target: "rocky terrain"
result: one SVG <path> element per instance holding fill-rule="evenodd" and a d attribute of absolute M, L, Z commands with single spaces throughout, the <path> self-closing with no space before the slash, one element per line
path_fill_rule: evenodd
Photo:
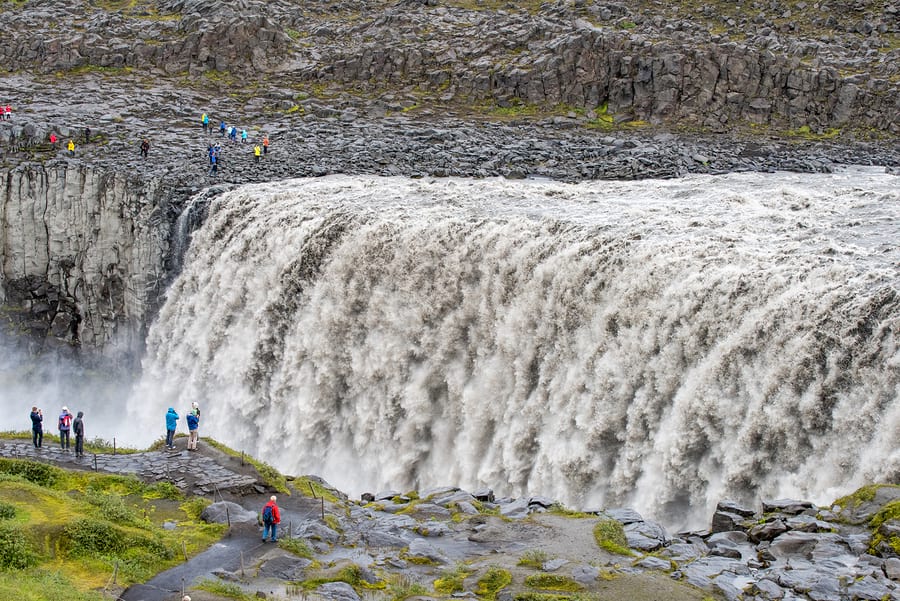
<path fill-rule="evenodd" d="M 451 486 L 424 491 L 381 491 L 354 501 L 315 477 L 292 480 L 291 495 L 278 493 L 283 515 L 280 545 L 260 544 L 257 513 L 272 491 L 255 470 L 203 443 L 199 455 L 186 452 L 181 438 L 175 452 L 150 451 L 131 455 L 99 455 L 78 460 L 50 446 L 36 452 L 28 442 L 5 442 L 0 447 L 2 456 L 50 461 L 66 467 L 135 474 L 148 481 L 170 481 L 184 491 L 215 500 L 204 512 L 204 519 L 231 524 L 230 532 L 218 545 L 142 585 L 121 592 L 120 599 L 134 601 L 180 600 L 182 585 L 196 601 L 221 599 L 216 583 L 231 587 L 231 593 L 272 599 L 317 598 L 346 601 L 377 597 L 432 599 L 467 598 L 530 601 L 563 601 L 579 599 L 774 600 L 846 601 L 900 599 L 900 558 L 897 551 L 900 486 L 869 486 L 824 508 L 801 500 L 764 500 L 757 508 L 721 501 L 706 531 L 676 533 L 628 508 L 587 508 L 574 512 L 545 497 L 495 498 L 491 489 L 470 492 Z"/>

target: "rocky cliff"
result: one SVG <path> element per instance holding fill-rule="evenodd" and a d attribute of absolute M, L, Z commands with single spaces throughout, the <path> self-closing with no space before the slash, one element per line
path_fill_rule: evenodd
<path fill-rule="evenodd" d="M 157 180 L 133 180 L 123 175 L 81 165 L 53 162 L 46 165 L 35 164 L 0 171 L 0 298 L 3 304 L 3 325 L 8 333 L 27 333 L 35 345 L 89 346 L 103 349 L 106 354 L 131 362 L 138 358 L 130 354 L 139 349 L 149 315 L 156 306 L 164 284 L 171 226 L 167 213 L 172 192 Z"/>
<path fill-rule="evenodd" d="M 0 27 L 7 33 L 0 44 L 0 64 L 45 73 L 116 69 L 185 79 L 185 86 L 196 85 L 196 76 L 228 82 L 256 95 L 270 85 L 337 85 L 367 96 L 405 88 L 432 95 L 443 105 L 469 108 L 526 106 L 587 112 L 592 119 L 701 127 L 714 131 L 745 127 L 809 128 L 822 132 L 834 128 L 898 133 L 900 108 L 900 7 L 897 2 L 753 2 L 716 4 L 573 1 L 504 3 L 495 1 L 423 0 L 344 2 L 166 0 L 37 2 L 33 0 L 0 11 Z"/>

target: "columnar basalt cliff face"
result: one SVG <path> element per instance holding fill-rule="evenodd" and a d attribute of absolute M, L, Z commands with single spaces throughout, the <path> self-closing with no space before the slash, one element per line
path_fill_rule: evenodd
<path fill-rule="evenodd" d="M 33 334 L 22 338 L 36 344 L 83 346 L 129 362 L 137 360 L 147 319 L 157 304 L 165 278 L 165 264 L 169 248 L 168 193 L 154 180 L 135 182 L 122 175 L 70 164 L 35 165 L 0 171 L 0 299 L 3 303 L 4 323 L 9 331 Z"/>

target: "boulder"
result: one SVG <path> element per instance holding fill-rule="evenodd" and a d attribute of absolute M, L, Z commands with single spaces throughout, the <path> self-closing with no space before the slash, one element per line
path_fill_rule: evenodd
<path fill-rule="evenodd" d="M 208 505 L 201 513 L 200 518 L 204 521 L 211 523 L 218 523 L 223 524 L 227 523 L 236 524 L 258 523 L 258 513 L 246 509 L 235 503 L 228 501 L 221 501 Z"/>

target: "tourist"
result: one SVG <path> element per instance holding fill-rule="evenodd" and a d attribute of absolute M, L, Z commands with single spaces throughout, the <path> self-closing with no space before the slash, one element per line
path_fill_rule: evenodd
<path fill-rule="evenodd" d="M 83 411 L 79 411 L 73 425 L 73 429 L 75 436 L 75 454 L 76 458 L 84 456 L 83 448 L 84 440 L 84 427 L 83 418 L 84 414 Z"/>
<path fill-rule="evenodd" d="M 91 131 L 90 127 L 85 127 L 84 132 L 84 143 L 86 144 L 90 142 L 91 136 Z"/>
<path fill-rule="evenodd" d="M 70 447 L 70 432 L 72 420 L 72 416 L 66 407 L 64 406 L 58 420 L 58 428 L 60 435 L 60 443 L 63 450 L 68 451 Z"/>
<path fill-rule="evenodd" d="M 189 431 L 189 438 L 187 446 L 187 451 L 196 451 L 199 435 L 198 431 L 199 423 L 199 410 L 193 410 L 187 415 L 186 419 Z"/>
<path fill-rule="evenodd" d="M 277 542 L 277 526 L 281 521 L 279 509 L 276 503 L 276 496 L 272 495 L 269 501 L 264 507 L 261 516 L 264 528 L 263 532 L 262 541 L 265 542 L 271 528 L 271 542 Z"/>
<path fill-rule="evenodd" d="M 267 135 L 263 138 L 263 154 L 267 156 L 269 145 L 269 139 Z"/>
<path fill-rule="evenodd" d="M 246 130 L 244 129 L 243 128 L 241 135 L 241 141 L 242 143 L 246 143 L 248 139 L 248 134 Z"/>
<path fill-rule="evenodd" d="M 195 401 L 196 402 L 192 402 L 192 408 L 191 413 L 192 413 L 199 419 L 200 415 L 199 404 Z"/>
<path fill-rule="evenodd" d="M 203 130 L 205 134 L 208 133 L 209 123 L 209 116 L 205 113 L 203 113 L 201 118 Z"/>
<path fill-rule="evenodd" d="M 13 110 L 10 104 L 7 104 L 5 108 L 5 117 L 7 120 L 11 120 L 12 112 Z"/>
<path fill-rule="evenodd" d="M 49 136 L 49 140 L 51 145 L 54 149 L 56 148 L 56 144 L 58 139 L 55 133 L 51 132 Z"/>
<path fill-rule="evenodd" d="M 219 130 L 222 137 L 224 137 L 226 132 L 226 124 L 223 119 L 220 123 Z"/>
<path fill-rule="evenodd" d="M 166 421 L 166 447 L 169 449 L 174 449 L 174 437 L 179 417 L 177 413 L 172 407 L 169 407 L 165 417 Z"/>
<path fill-rule="evenodd" d="M 258 143 L 254 148 L 255 163 L 259 164 L 260 157 L 262 153 L 261 147 Z"/>
<path fill-rule="evenodd" d="M 149 140 L 145 138 L 142 142 L 140 146 L 140 155 L 145 158 L 148 156 L 148 153 L 150 145 Z"/>
<path fill-rule="evenodd" d="M 68 152 L 69 152 L 71 156 L 74 156 L 75 146 L 74 140 L 70 139 L 67 145 Z"/>
<path fill-rule="evenodd" d="M 32 409 L 30 416 L 32 422 L 33 442 L 35 448 L 41 448 L 43 435 L 42 422 L 43 419 L 41 410 L 35 406 Z"/>
<path fill-rule="evenodd" d="M 214 152 L 210 156 L 210 160 L 211 166 L 209 172 L 209 176 L 213 176 L 217 175 L 218 163 L 218 154 Z"/>

